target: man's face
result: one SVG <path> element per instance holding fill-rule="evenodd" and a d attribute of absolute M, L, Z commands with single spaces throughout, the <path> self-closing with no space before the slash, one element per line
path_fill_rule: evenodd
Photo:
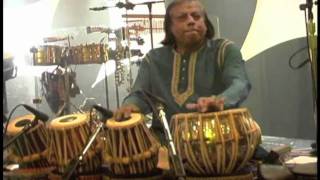
<path fill-rule="evenodd" d="M 192 1 L 190 2 L 184 2 L 173 7 L 170 12 L 172 23 L 171 30 L 173 34 L 175 37 L 176 42 L 178 46 L 188 46 L 202 42 L 205 37 L 205 36 L 207 29 L 204 19 L 204 14 L 199 3 L 200 2 Z"/>

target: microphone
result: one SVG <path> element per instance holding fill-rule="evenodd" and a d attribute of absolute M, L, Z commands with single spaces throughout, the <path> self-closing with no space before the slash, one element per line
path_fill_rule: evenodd
<path fill-rule="evenodd" d="M 99 11 L 107 9 L 109 7 L 103 6 L 102 7 L 98 7 L 90 8 L 88 9 L 94 11 Z"/>
<path fill-rule="evenodd" d="M 45 122 L 48 121 L 49 117 L 48 115 L 42 112 L 41 112 L 30 106 L 25 104 L 23 104 L 24 108 L 26 109 L 35 115 L 35 119 L 39 119 Z"/>
<path fill-rule="evenodd" d="M 97 105 L 93 105 L 93 109 L 94 108 L 99 111 L 102 115 L 103 116 L 103 120 L 109 119 L 109 118 L 113 117 L 113 112 L 104 108 L 101 106 Z"/>

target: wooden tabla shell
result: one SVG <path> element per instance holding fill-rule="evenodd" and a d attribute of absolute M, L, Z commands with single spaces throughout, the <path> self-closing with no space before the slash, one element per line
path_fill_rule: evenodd
<path fill-rule="evenodd" d="M 20 164 L 20 167 L 31 168 L 48 167 L 49 165 L 47 160 L 48 150 L 48 135 L 44 123 L 40 120 L 37 121 L 39 122 L 26 133 L 22 134 L 10 147 L 10 154 L 7 159 Z M 10 121 L 8 125 L 7 133 L 6 133 L 9 138 L 12 138 L 22 131 L 27 124 L 34 121 L 34 115 L 30 114 L 18 117 Z"/>
<path fill-rule="evenodd" d="M 24 180 L 43 179 L 48 179 L 48 175 L 56 168 L 54 167 L 43 167 L 41 168 L 22 168 L 24 169 L 18 168 L 20 169 L 4 172 L 3 171 L 3 175 L 4 179 Z"/>
<path fill-rule="evenodd" d="M 50 140 L 49 145 L 50 148 L 49 153 L 49 161 L 58 166 L 59 173 L 65 173 L 67 167 L 71 160 L 72 160 L 78 156 L 86 145 L 93 131 L 89 123 L 89 115 L 85 113 L 83 114 L 77 113 L 79 114 L 73 114 L 62 116 L 47 122 Z M 84 165 L 78 167 L 76 172 L 80 173 L 85 172 L 93 172 L 97 171 L 101 164 L 101 159 L 99 155 L 99 148 L 97 148 L 97 140 L 91 146 L 85 155 L 83 161 Z"/>
<path fill-rule="evenodd" d="M 251 159 L 256 147 L 261 141 L 261 132 L 260 128 L 246 108 L 241 108 L 237 109 L 228 110 L 210 113 L 183 113 L 174 115 L 171 120 L 171 131 L 173 135 L 173 140 L 178 152 L 186 163 L 184 165 L 187 172 L 197 175 L 223 175 L 232 173 L 240 170 Z"/>
<path fill-rule="evenodd" d="M 156 168 L 157 162 L 157 155 L 160 145 L 158 141 L 154 136 L 149 130 L 146 125 L 144 121 L 144 115 L 137 113 L 132 113 L 130 119 L 126 121 L 118 122 L 113 119 L 108 119 L 106 122 L 107 129 L 106 134 L 106 139 L 104 148 L 103 152 L 103 156 L 104 162 L 108 164 L 109 171 L 116 175 L 123 175 L 138 174 L 149 173 L 153 172 Z"/>

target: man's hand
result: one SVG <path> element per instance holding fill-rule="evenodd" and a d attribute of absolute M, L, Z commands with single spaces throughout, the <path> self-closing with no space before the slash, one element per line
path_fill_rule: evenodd
<path fill-rule="evenodd" d="M 128 104 L 123 106 L 122 106 L 114 112 L 114 117 L 116 121 L 123 121 L 129 119 L 131 117 L 131 113 L 135 112 L 139 113 L 140 111 L 138 107 L 136 105 L 132 104 Z"/>
<path fill-rule="evenodd" d="M 198 98 L 197 103 L 190 103 L 186 104 L 186 108 L 190 110 L 196 110 L 199 112 L 209 112 L 222 111 L 224 108 L 224 99 L 222 98 L 218 98 L 213 96 L 211 97 L 202 97 Z"/>

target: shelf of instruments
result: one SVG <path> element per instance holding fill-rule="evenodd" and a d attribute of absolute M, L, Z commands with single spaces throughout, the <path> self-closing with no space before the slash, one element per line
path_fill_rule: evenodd
<path fill-rule="evenodd" d="M 64 64 L 63 59 L 67 60 L 66 64 L 101 64 L 105 62 L 109 59 L 114 59 L 118 51 L 110 49 L 107 44 L 97 44 L 93 43 L 91 44 L 87 44 L 76 46 L 66 47 L 54 45 L 45 45 L 38 47 L 34 53 L 33 64 L 36 65 L 55 65 Z M 139 49 L 130 50 L 132 56 L 144 56 Z M 129 48 L 125 48 L 124 54 L 122 57 L 128 58 Z"/>

